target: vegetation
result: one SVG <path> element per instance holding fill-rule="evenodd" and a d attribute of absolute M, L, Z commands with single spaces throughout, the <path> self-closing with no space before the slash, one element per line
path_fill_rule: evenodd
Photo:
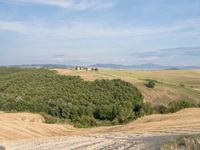
<path fill-rule="evenodd" d="M 130 83 L 118 79 L 110 80 L 85 81 L 77 76 L 62 76 L 52 71 L 45 69 L 30 69 L 8 68 L 0 67 L 0 110 L 7 111 L 23 111 L 38 112 L 42 113 L 65 120 L 69 120 L 78 127 L 87 127 L 96 126 L 104 122 L 107 124 L 116 124 L 125 123 L 142 115 L 146 112 L 142 94 Z M 57 119 L 46 116 L 47 122 L 54 123 Z"/>
<path fill-rule="evenodd" d="M 161 148 L 161 150 L 180 150 L 178 149 L 187 150 L 199 150 L 200 148 L 200 144 L 199 139 L 200 141 L 200 135 L 191 135 L 193 136 L 189 135 L 191 136 L 184 136 L 180 137 L 177 139 L 173 141 L 171 141 L 168 143 L 164 144 Z"/>
<path fill-rule="evenodd" d="M 149 88 L 154 88 L 156 84 L 154 80 L 148 80 L 148 83 L 145 85 Z"/>
<path fill-rule="evenodd" d="M 168 107 L 167 107 L 163 105 L 158 105 L 154 107 L 154 110 L 158 113 L 163 114 L 168 113 Z"/>
<path fill-rule="evenodd" d="M 30 69 L 10 68 L 0 67 L 0 110 L 7 111 L 27 111 L 31 112 L 42 113 L 47 123 L 64 122 L 71 122 L 78 127 L 88 127 L 101 125 L 120 124 L 125 123 L 144 115 L 156 112 L 162 114 L 172 112 L 172 113 L 184 108 L 194 107 L 198 107 L 198 105 L 192 101 L 183 99 L 178 101 L 173 101 L 166 106 L 162 105 L 153 106 L 149 103 L 144 103 L 142 94 L 132 84 L 118 79 L 110 80 L 105 80 L 85 81 L 78 76 L 62 76 L 57 74 L 56 72 L 45 69 Z M 148 80 L 148 84 L 156 83 L 156 80 Z"/>
<path fill-rule="evenodd" d="M 168 113 L 173 113 L 185 108 L 199 107 L 196 103 L 191 100 L 187 100 L 183 99 L 183 100 L 174 101 L 169 103 L 167 107 L 163 105 L 158 105 L 154 107 L 154 110 L 159 113 L 163 114 Z"/>
<path fill-rule="evenodd" d="M 63 119 L 49 115 L 43 112 L 41 113 L 39 113 L 43 116 L 45 123 L 49 124 L 62 123 L 69 123 L 69 121 L 65 119 Z"/>
<path fill-rule="evenodd" d="M 168 104 L 168 112 L 171 112 L 172 113 L 180 110 L 185 108 L 198 107 L 197 104 L 196 105 L 193 101 L 189 100 L 180 100 L 178 101 L 174 101 Z"/>

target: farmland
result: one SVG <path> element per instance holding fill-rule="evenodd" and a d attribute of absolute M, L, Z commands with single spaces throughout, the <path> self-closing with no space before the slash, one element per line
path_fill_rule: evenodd
<path fill-rule="evenodd" d="M 188 99 L 193 100 L 197 102 L 200 102 L 200 71 L 198 70 L 172 70 L 150 71 L 129 71 L 123 70 L 101 69 L 97 72 L 79 71 L 64 69 L 55 69 L 59 74 L 80 76 L 86 80 L 105 79 L 121 79 L 131 83 L 139 89 L 142 93 L 145 99 L 145 101 L 149 102 L 155 105 L 162 104 L 167 105 L 169 102 L 181 99 Z M 152 79 L 157 81 L 156 86 L 154 89 L 150 89 L 145 86 L 144 83 L 145 85 L 147 79 Z"/>

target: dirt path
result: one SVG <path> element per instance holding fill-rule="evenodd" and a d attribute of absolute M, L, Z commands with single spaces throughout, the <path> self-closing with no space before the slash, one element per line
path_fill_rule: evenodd
<path fill-rule="evenodd" d="M 90 149 L 99 150 L 105 150 L 103 149 L 110 150 L 138 150 L 146 150 L 146 149 L 150 150 L 154 150 L 159 149 L 160 146 L 170 140 L 177 138 L 178 135 L 155 135 L 147 136 L 131 135 L 118 133 L 118 134 L 114 133 L 111 133 L 107 134 L 88 136 L 72 136 L 52 138 L 28 140 L 17 141 L 10 143 L 6 143 L 5 141 L 4 146 L 5 146 L 7 150 L 84 150 L 92 150 Z"/>

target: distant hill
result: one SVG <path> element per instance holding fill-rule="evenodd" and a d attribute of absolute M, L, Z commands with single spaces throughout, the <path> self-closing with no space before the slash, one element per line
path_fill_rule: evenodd
<path fill-rule="evenodd" d="M 126 65 L 110 64 L 96 64 L 89 66 L 92 67 L 106 68 L 119 69 L 128 69 L 143 70 L 162 70 L 167 69 L 171 70 L 169 69 L 173 70 L 186 69 L 200 69 L 200 66 L 167 66 L 155 64 L 149 63 L 145 64 L 135 65 Z"/>
<path fill-rule="evenodd" d="M 31 64 L 29 65 L 11 65 L 8 67 L 13 67 L 28 68 L 71 68 L 74 66 L 70 65 L 56 64 Z"/>
<path fill-rule="evenodd" d="M 128 69 L 128 66 L 121 65 L 115 64 L 95 64 L 93 65 L 88 66 L 90 67 L 94 67 L 103 68 L 107 68 L 120 69 Z"/>
<path fill-rule="evenodd" d="M 167 66 L 161 65 L 150 63 L 143 64 L 137 65 L 129 65 L 111 64 L 102 64 L 98 63 L 100 64 L 94 64 L 86 67 L 97 68 L 103 68 L 118 69 L 122 69 L 143 70 L 171 70 L 188 69 L 186 70 L 195 69 L 200 69 L 200 66 Z M 32 64 L 28 65 L 10 65 L 6 67 L 12 67 L 29 68 L 72 68 L 76 67 L 72 65 L 56 64 Z"/>

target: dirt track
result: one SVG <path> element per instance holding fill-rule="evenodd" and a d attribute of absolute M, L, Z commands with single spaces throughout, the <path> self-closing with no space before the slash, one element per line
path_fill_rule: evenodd
<path fill-rule="evenodd" d="M 134 149 L 132 150 L 142 149 L 146 150 L 146 149 L 150 150 L 159 149 L 160 145 L 164 144 L 165 142 L 175 138 L 179 135 L 162 135 L 146 136 L 132 135 L 116 133 L 110 133 L 108 134 L 97 135 L 89 136 L 71 136 L 52 138 L 45 138 L 29 140 L 16 141 L 11 143 L 4 143 L 4 144 L 8 150 L 61 150 L 66 150 L 70 149 L 77 150 L 82 150 L 84 149 L 89 150 L 93 149 L 97 150 L 108 149 L 106 150 L 121 149 L 125 150 Z"/>
<path fill-rule="evenodd" d="M 37 114 L 25 113 L 0 113 L 0 128 L 1 129 L 0 136 L 0 144 L 8 149 L 15 150 L 23 150 L 30 149 L 28 150 L 49 149 L 117 149 L 144 149 L 148 147 L 148 149 L 155 149 L 159 147 L 159 145 L 180 135 L 185 134 L 195 134 L 200 133 L 200 109 L 186 109 L 181 111 L 174 114 L 160 115 L 152 115 L 141 118 L 126 125 L 110 127 L 101 127 L 89 129 L 77 129 L 69 125 L 55 125 L 47 124 L 43 123 L 43 117 Z"/>

